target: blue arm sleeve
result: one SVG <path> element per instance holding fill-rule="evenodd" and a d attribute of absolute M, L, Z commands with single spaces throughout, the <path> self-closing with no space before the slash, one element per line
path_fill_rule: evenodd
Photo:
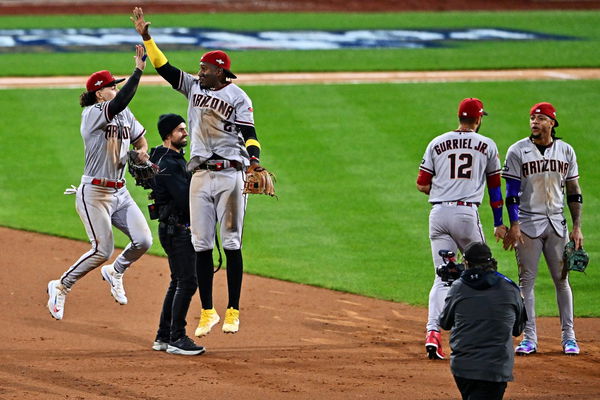
<path fill-rule="evenodd" d="M 506 178 L 506 189 L 507 207 L 509 218 L 511 222 L 519 220 L 519 201 L 520 181 L 514 179 Z"/>
<path fill-rule="evenodd" d="M 494 225 L 495 227 L 503 225 L 503 212 L 502 208 L 503 202 L 502 198 L 501 187 L 497 186 L 498 187 L 488 188 L 488 192 L 490 199 L 490 204 L 492 208 L 494 220 Z"/>

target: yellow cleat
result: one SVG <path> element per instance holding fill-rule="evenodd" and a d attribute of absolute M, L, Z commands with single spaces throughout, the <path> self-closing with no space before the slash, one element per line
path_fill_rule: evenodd
<path fill-rule="evenodd" d="M 202 309 L 199 323 L 197 328 L 195 331 L 195 337 L 201 337 L 207 335 L 211 330 L 213 326 L 217 324 L 220 320 L 219 316 L 214 308 L 210 309 Z"/>
<path fill-rule="evenodd" d="M 238 332 L 239 328 L 239 311 L 231 307 L 226 310 L 225 319 L 222 329 L 224 333 L 231 333 L 233 334 Z"/>

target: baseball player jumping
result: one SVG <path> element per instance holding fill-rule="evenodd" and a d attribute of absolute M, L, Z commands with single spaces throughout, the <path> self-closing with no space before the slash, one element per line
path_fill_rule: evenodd
<path fill-rule="evenodd" d="M 574 241 L 576 250 L 583 246 L 583 235 L 581 229 L 582 194 L 578 181 L 578 167 L 575 152 L 571 146 L 556 136 L 555 129 L 559 125 L 556 116 L 556 111 L 552 104 L 544 102 L 534 105 L 530 111 L 530 125 L 531 135 L 513 144 L 508 150 L 502 176 L 506 182 L 506 202 L 511 226 L 504 239 L 504 249 L 515 249 L 519 273 L 520 286 L 524 297 L 526 310 L 529 319 L 525 327 L 523 339 L 514 351 L 520 356 L 537 352 L 537 335 L 536 331 L 534 286 L 540 257 L 543 253 L 555 286 L 562 331 L 562 344 L 564 353 L 570 355 L 579 354 L 580 350 L 576 340 L 573 324 L 573 301 L 572 292 L 567 276 L 563 278 L 562 274 L 563 264 L 562 257 L 564 248 L 569 238 Z M 571 232 L 567 236 L 567 224 L 563 214 L 565 185 L 568 205 L 571 214 L 573 227 Z"/>
<path fill-rule="evenodd" d="M 87 81 L 86 90 L 80 97 L 80 103 L 83 108 L 81 123 L 81 134 L 84 140 L 85 158 L 84 174 L 76 191 L 76 209 L 86 229 L 92 248 L 78 259 L 58 280 L 51 280 L 48 284 L 48 308 L 52 317 L 58 320 L 63 318 L 66 295 L 79 279 L 108 260 L 112 255 L 114 248 L 112 224 L 123 232 L 132 240 L 113 263 L 102 267 L 101 275 L 109 284 L 112 296 L 120 305 L 128 304 L 123 284 L 123 272 L 147 251 L 152 243 L 152 236 L 144 216 L 125 187 L 124 169 L 130 144 L 134 147 L 142 161 L 148 160 L 145 130 L 127 107 L 135 94 L 145 65 L 144 48 L 136 45 L 135 64 L 136 68 L 120 91 L 116 85 L 125 79 L 115 79 L 109 71 L 104 70 L 93 73 Z"/>
<path fill-rule="evenodd" d="M 480 100 L 475 98 L 468 98 L 461 101 L 458 111 L 459 125 L 458 129 L 442 134 L 431 141 L 428 145 L 423 158 L 417 180 L 417 189 L 429 196 L 429 201 L 432 205 L 429 220 L 429 231 L 434 268 L 442 264 L 443 260 L 439 253 L 440 250 L 448 250 L 456 253 L 459 249 L 462 253 L 466 246 L 472 242 L 485 242 L 477 208 L 482 202 L 486 181 L 494 218 L 494 234 L 497 239 L 504 237 L 507 228 L 502 221 L 502 201 L 500 174 L 500 163 L 497 147 L 494 141 L 478 133 L 483 115 L 487 115 Z M 430 359 L 444 359 L 445 355 L 442 349 L 439 319 L 450 286 L 436 275 L 430 292 L 426 341 L 425 346 Z"/>
<path fill-rule="evenodd" d="M 202 310 L 196 336 L 205 336 L 220 319 L 212 303 L 213 269 L 212 251 L 215 241 L 216 224 L 220 224 L 220 234 L 227 261 L 227 279 L 229 300 L 222 329 L 225 333 L 236 333 L 239 328 L 239 302 L 243 275 L 242 244 L 242 235 L 247 196 L 243 194 L 244 182 L 244 170 L 251 164 L 259 166 L 260 147 L 254 126 L 253 107 L 250 99 L 244 91 L 229 80 L 237 78 L 231 71 L 230 57 L 223 51 L 209 51 L 200 58 L 200 69 L 197 76 L 186 73 L 171 65 L 151 37 L 141 8 L 134 8 L 132 17 L 136 30 L 142 37 L 150 59 L 159 74 L 176 90 L 185 95 L 189 102 L 188 113 L 191 141 L 191 156 L 187 169 L 193 172 L 190 187 L 190 211 L 192 240 L 196 253 L 199 289 L 202 305 Z"/>

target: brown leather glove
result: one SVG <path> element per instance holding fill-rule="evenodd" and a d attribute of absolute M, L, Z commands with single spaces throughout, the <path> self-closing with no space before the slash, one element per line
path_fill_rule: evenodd
<path fill-rule="evenodd" d="M 274 184 L 275 178 L 273 174 L 258 164 L 253 164 L 249 166 L 246 172 L 245 186 L 243 192 L 245 194 L 265 194 L 271 196 L 275 196 Z"/>

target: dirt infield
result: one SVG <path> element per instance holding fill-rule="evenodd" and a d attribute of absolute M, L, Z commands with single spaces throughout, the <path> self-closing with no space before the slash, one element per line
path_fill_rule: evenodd
<path fill-rule="evenodd" d="M 3 294 L 0 298 L 3 314 L 3 328 L 0 332 L 0 399 L 188 399 L 192 398 L 223 399 L 452 399 L 459 397 L 450 373 L 448 361 L 430 361 L 425 357 L 423 345 L 426 309 L 249 275 L 245 276 L 241 313 L 241 331 L 235 335 L 226 335 L 217 330 L 201 341 L 208 353 L 195 357 L 175 356 L 153 351 L 150 347 L 156 331 L 162 299 L 168 283 L 168 267 L 165 258 L 145 256 L 128 272 L 125 281 L 130 304 L 122 307 L 115 303 L 97 269 L 82 279 L 68 296 L 64 321 L 53 321 L 46 308 L 46 283 L 60 275 L 90 245 L 86 243 L 0 227 L 0 246 Z M 600 319 L 576 319 L 576 326 L 582 353 L 578 358 L 561 355 L 559 323 L 557 318 L 540 318 L 540 354 L 516 359 L 515 382 L 509 385 L 506 399 L 592 399 L 600 397 L 600 371 L 596 368 L 600 360 Z M 225 273 L 217 273 L 215 291 L 216 307 L 222 313 L 226 305 Z M 190 310 L 188 333 L 193 334 L 200 308 L 197 295 Z"/>

